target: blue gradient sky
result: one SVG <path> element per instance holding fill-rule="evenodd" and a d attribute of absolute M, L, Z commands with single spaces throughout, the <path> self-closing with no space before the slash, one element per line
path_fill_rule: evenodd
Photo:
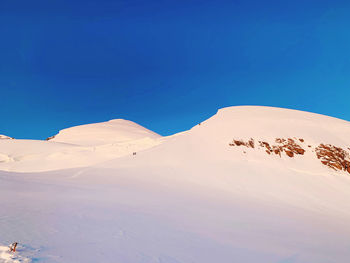
<path fill-rule="evenodd" d="M 350 1 L 297 1 L 263 1 L 259 0 L 225 1 L 137 1 L 76 0 L 72 1 L 30 1 L 2 0 L 0 10 L 0 133 L 20 138 L 44 139 L 67 127 L 117 118 L 129 119 L 161 134 L 166 135 L 185 130 L 216 113 L 218 108 L 235 105 L 267 105 L 311 111 L 350 120 Z"/>

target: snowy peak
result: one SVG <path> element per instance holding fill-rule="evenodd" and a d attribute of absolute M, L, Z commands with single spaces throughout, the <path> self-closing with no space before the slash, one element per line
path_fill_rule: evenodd
<path fill-rule="evenodd" d="M 320 173 L 333 171 L 350 173 L 350 129 L 350 123 L 346 121 L 318 114 L 287 109 L 267 107 L 248 106 L 232 107 L 220 109 L 217 114 L 191 129 L 186 135 L 187 144 L 196 142 L 196 147 L 201 154 L 207 153 L 207 159 L 216 158 L 231 161 L 251 161 L 268 163 L 272 165 L 283 165 L 287 168 Z"/>
<path fill-rule="evenodd" d="M 279 108 L 255 106 L 240 106 L 238 107 L 231 107 L 220 109 L 217 114 L 199 125 L 195 126 L 191 132 L 199 135 L 204 134 L 213 138 L 219 138 L 225 141 L 235 139 L 243 139 L 248 140 L 251 138 L 274 141 L 277 138 L 302 138 L 310 142 L 323 143 L 329 143 L 345 147 L 349 145 L 350 141 L 348 134 L 350 134 L 350 123 L 346 121 L 318 114 L 300 111 Z"/>
<path fill-rule="evenodd" d="M 69 128 L 62 130 L 56 135 L 48 139 L 48 140 L 56 142 L 66 143 L 84 146 L 92 146 L 124 142 L 143 139 L 147 138 L 152 139 L 157 139 L 161 137 L 161 136 L 131 121 L 126 120 L 122 119 L 116 119 L 105 122 L 97 123 L 77 126 Z"/>

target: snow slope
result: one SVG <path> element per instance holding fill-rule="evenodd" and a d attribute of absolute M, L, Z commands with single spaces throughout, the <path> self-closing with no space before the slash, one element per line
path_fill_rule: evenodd
<path fill-rule="evenodd" d="M 142 127 L 130 121 L 122 120 L 112 120 L 112 121 L 100 123 L 78 126 L 63 130 L 56 136 L 52 139 L 47 141 L 33 140 L 0 140 L 0 170 L 19 172 L 38 172 L 88 166 L 111 159 L 130 154 L 158 145 L 162 140 L 161 136 Z"/>
<path fill-rule="evenodd" d="M 350 145 L 350 123 L 342 120 L 305 112 L 265 107 L 232 107 L 219 110 L 215 116 L 186 132 L 165 138 L 156 139 L 158 143 L 134 155 L 129 154 L 112 159 L 106 158 L 92 164 L 87 159 L 85 167 L 69 169 L 54 169 L 44 172 L 28 172 L 22 167 L 24 173 L 0 171 L 0 244 L 6 244 L 16 241 L 23 245 L 20 255 L 36 262 L 142 262 L 185 263 L 190 262 L 305 263 L 346 263 L 350 257 L 350 182 L 349 173 L 332 169 L 322 164 L 315 154 L 315 150 L 320 143 L 330 144 L 347 149 Z M 277 138 L 295 138 L 306 153 L 290 157 L 285 154 L 267 154 L 264 147 L 258 145 L 258 140 L 274 144 Z M 229 146 L 233 139 L 246 140 L 255 139 L 255 147 Z M 48 141 L 56 147 L 72 147 L 72 145 Z M 27 149 L 21 140 L 10 140 L 20 144 L 18 152 Z M 61 168 L 67 168 L 66 160 L 60 160 Z M 75 151 L 69 158 L 75 159 Z M 2 147 L 9 150 L 9 144 Z M 43 152 L 51 152 L 48 147 Z"/>

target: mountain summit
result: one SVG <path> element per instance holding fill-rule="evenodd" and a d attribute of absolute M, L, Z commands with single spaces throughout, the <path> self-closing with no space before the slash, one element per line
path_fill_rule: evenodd
<path fill-rule="evenodd" d="M 93 146 L 113 143 L 117 143 L 141 139 L 146 138 L 156 139 L 161 137 L 161 136 L 131 121 L 126 120 L 122 119 L 115 119 L 105 122 L 97 123 L 77 126 L 70 128 L 62 130 L 56 135 L 49 139 L 50 141 L 74 144 L 84 146 Z"/>

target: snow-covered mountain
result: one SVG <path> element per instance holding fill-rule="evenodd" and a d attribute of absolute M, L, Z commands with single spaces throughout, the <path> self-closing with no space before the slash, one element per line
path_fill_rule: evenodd
<path fill-rule="evenodd" d="M 133 122 L 121 119 L 105 122 L 78 126 L 62 130 L 57 135 L 50 137 L 47 141 L 25 140 L 0 140 L 0 170 L 10 171 L 29 172 L 45 171 L 78 167 L 89 166 L 148 149 L 160 144 L 171 154 L 175 153 L 180 156 L 185 156 L 183 150 L 196 152 L 196 155 L 209 155 L 211 159 L 216 158 L 223 159 L 240 159 L 261 160 L 266 159 L 266 154 L 271 155 L 270 159 L 277 163 L 285 162 L 284 164 L 314 171 L 320 169 L 320 163 L 338 171 L 350 171 L 349 156 L 349 141 L 350 127 L 349 122 L 321 115 L 299 111 L 265 107 L 232 107 L 220 109 L 215 116 L 185 132 L 165 138 Z M 297 160 L 287 160 L 286 156 Z M 322 167 L 323 172 L 330 171 Z M 4 136 L 0 138 L 9 139 L 10 137 Z M 174 150 L 172 143 L 176 145 Z"/>
<path fill-rule="evenodd" d="M 116 119 L 105 122 L 83 125 L 70 128 L 62 130 L 56 135 L 48 139 L 55 142 L 59 142 L 73 144 L 83 146 L 93 146 L 116 143 L 123 143 L 123 142 L 139 140 L 147 138 L 152 139 L 157 139 L 161 137 L 161 136 L 133 122 L 127 120 L 121 119 Z"/>
<path fill-rule="evenodd" d="M 182 133 L 166 137 L 162 137 L 131 122 L 119 120 L 70 128 L 62 131 L 50 141 L 14 140 L 0 140 L 0 212 L 0 245 L 19 241 L 20 256 L 38 262 L 183 262 L 237 262 L 258 263 L 306 262 L 310 263 L 335 262 L 346 262 L 350 256 L 350 182 L 349 172 L 350 122 L 311 113 L 277 108 L 244 106 L 224 108 L 211 118 Z"/>
<path fill-rule="evenodd" d="M 47 141 L 35 140 L 0 140 L 0 170 L 20 172 L 38 172 L 78 167 L 89 166 L 108 160 L 137 152 L 154 146 L 162 142 L 162 136 L 155 133 L 133 122 L 120 119 L 105 122 L 78 126 L 62 130 L 55 136 L 50 137 Z"/>

